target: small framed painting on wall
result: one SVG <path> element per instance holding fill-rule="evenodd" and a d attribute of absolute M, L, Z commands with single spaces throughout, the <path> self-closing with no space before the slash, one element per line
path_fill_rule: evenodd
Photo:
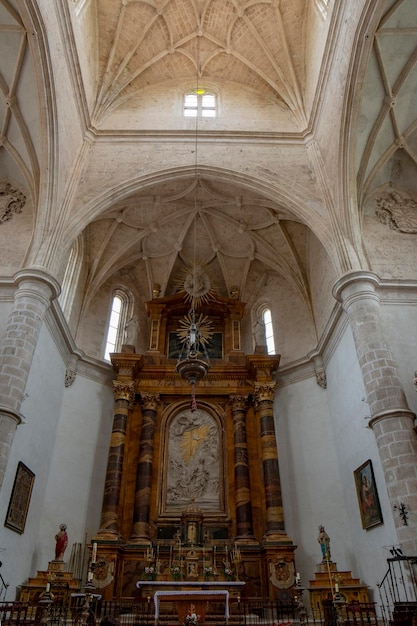
<path fill-rule="evenodd" d="M 357 494 L 361 518 L 363 528 L 368 529 L 384 522 L 383 521 L 378 494 L 371 460 L 368 460 L 354 471 L 354 475 Z"/>
<path fill-rule="evenodd" d="M 28 467 L 21 462 L 19 462 L 10 499 L 6 517 L 4 525 L 14 531 L 20 534 L 24 532 L 31 496 L 35 475 Z"/>

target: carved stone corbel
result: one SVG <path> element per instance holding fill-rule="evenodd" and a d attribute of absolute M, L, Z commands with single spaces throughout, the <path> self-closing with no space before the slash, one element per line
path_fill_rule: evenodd
<path fill-rule="evenodd" d="M 68 387 L 72 385 L 75 380 L 77 371 L 77 366 L 78 360 L 76 356 L 75 355 L 71 355 L 68 361 L 67 367 L 65 375 L 65 387 Z"/>

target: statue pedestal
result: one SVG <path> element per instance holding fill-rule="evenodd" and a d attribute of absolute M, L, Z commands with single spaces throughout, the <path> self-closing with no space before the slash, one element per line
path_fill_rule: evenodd
<path fill-rule="evenodd" d="M 64 561 L 55 560 L 48 562 L 48 572 L 63 572 L 65 571 L 65 567 L 66 565 Z"/>
<path fill-rule="evenodd" d="M 81 588 L 81 581 L 74 578 L 72 573 L 64 571 L 67 563 L 60 561 L 51 561 L 48 565 L 48 570 L 44 571 L 38 571 L 36 577 L 30 578 L 20 586 L 19 600 L 23 602 L 27 602 L 35 604 L 40 600 L 47 589 L 47 584 L 52 597 L 56 603 L 64 605 L 69 604 L 72 593 L 79 593 Z"/>
<path fill-rule="evenodd" d="M 353 577 L 351 571 L 338 571 L 336 563 L 324 561 L 317 565 L 317 570 L 315 574 L 315 579 L 309 581 L 309 589 L 311 606 L 313 610 L 323 614 L 324 610 L 323 601 L 333 600 L 334 594 L 338 591 L 341 597 L 342 602 L 349 603 L 354 602 L 365 603 L 369 603 L 368 592 L 368 586 L 361 583 L 360 579 Z"/>

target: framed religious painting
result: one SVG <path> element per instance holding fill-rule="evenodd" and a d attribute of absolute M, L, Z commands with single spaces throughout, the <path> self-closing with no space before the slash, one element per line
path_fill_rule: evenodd
<path fill-rule="evenodd" d="M 35 475 L 25 464 L 19 462 L 10 499 L 5 521 L 4 525 L 14 531 L 20 534 L 24 532 L 31 496 Z"/>
<path fill-rule="evenodd" d="M 357 494 L 362 524 L 363 529 L 368 529 L 383 523 L 383 521 L 377 489 L 371 460 L 368 460 L 354 471 L 354 475 Z"/>

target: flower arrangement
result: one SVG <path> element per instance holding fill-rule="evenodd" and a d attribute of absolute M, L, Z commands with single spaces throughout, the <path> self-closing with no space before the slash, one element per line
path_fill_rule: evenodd
<path fill-rule="evenodd" d="M 224 572 L 227 579 L 230 580 L 233 578 L 234 572 L 232 568 L 228 566 L 225 566 Z"/>
<path fill-rule="evenodd" d="M 181 568 L 179 564 L 174 564 L 171 568 L 171 573 L 174 579 L 175 580 L 176 580 L 180 579 L 181 575 Z"/>
<path fill-rule="evenodd" d="M 154 566 L 150 565 L 149 565 L 144 568 L 145 577 L 151 580 L 155 577 L 156 573 L 156 570 Z"/>
<path fill-rule="evenodd" d="M 213 567 L 210 565 L 206 565 L 204 568 L 204 574 L 206 578 L 207 578 L 213 574 Z"/>
<path fill-rule="evenodd" d="M 184 622 L 184 626 L 198 626 L 199 622 L 200 616 L 195 613 L 195 609 L 193 604 L 189 611 L 185 617 Z"/>

